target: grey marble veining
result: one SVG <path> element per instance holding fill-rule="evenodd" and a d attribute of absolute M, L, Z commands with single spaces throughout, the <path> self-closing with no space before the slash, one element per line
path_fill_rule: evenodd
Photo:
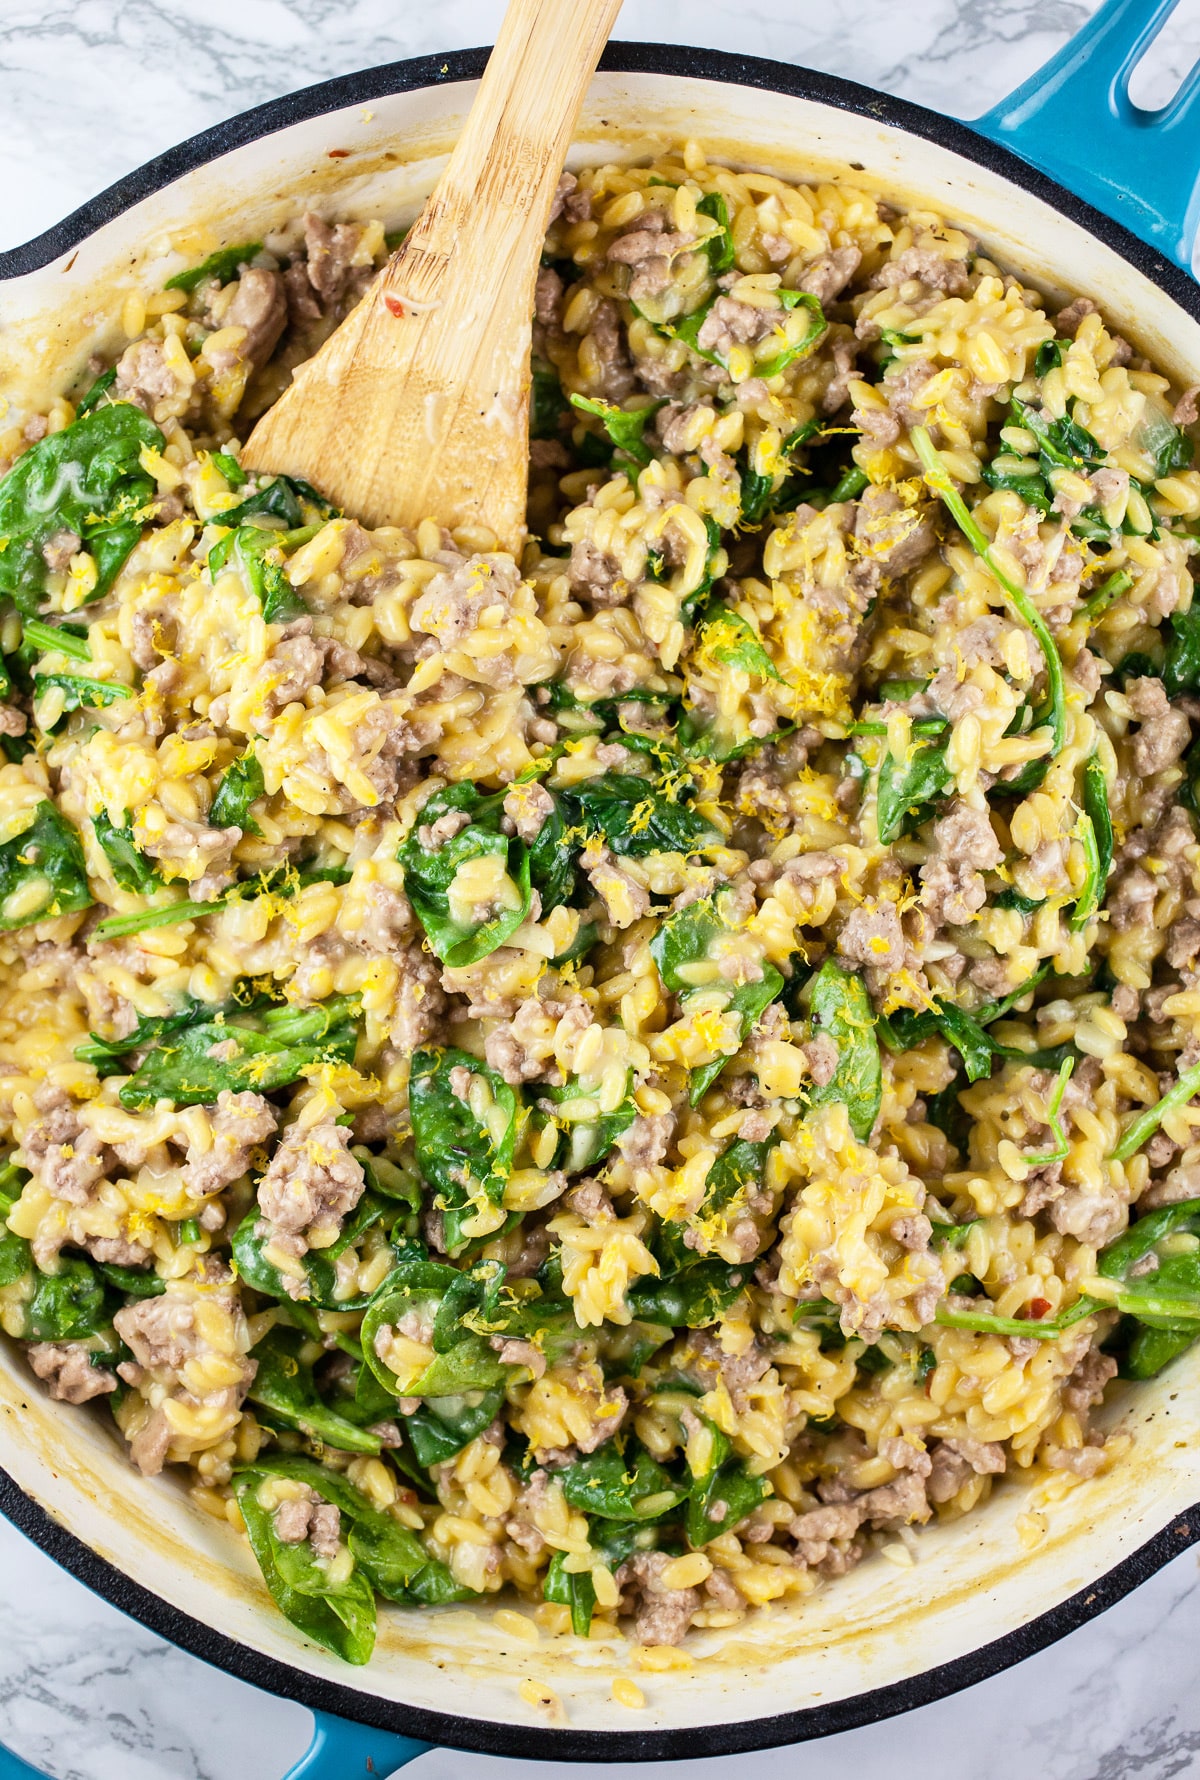
<path fill-rule="evenodd" d="M 431 9 L 375 0 L 87 0 L 55 4 L 0 0 L 0 247 L 27 240 L 126 171 L 185 136 L 276 94 L 373 63 L 489 41 L 502 0 L 446 0 Z M 544 1766 L 545 1780 L 594 1780 L 621 1772 L 694 1780 L 764 1780 L 783 1771 L 890 1780 L 954 1774 L 965 1780 L 1170 1780 L 1200 1772 L 1200 1570 L 1189 1552 L 1108 1614 L 1015 1670 L 918 1712 L 793 1752 L 626 1769 Z M 277 1780 L 308 1742 L 308 1716 L 176 1651 L 96 1599 L 0 1521 L 0 1738 L 59 1780 Z M 1095 0 L 873 0 L 626 0 L 620 36 L 744 50 L 834 72 L 964 116 L 977 115 L 1034 70 L 1092 11 Z M 1200 49 L 1200 0 L 1187 0 L 1139 73 L 1133 91 L 1143 105 L 1162 104 Z M 439 1751 L 409 1769 L 415 1780 L 517 1780 L 525 1765 Z"/>

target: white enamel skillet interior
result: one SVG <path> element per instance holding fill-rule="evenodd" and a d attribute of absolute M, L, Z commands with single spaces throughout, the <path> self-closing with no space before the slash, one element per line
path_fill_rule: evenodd
<path fill-rule="evenodd" d="M 611 1678 L 631 1671 L 627 1647 L 565 1639 L 533 1647 L 496 1630 L 490 1610 L 382 1611 L 379 1648 L 367 1669 L 350 1669 L 311 1645 L 273 1610 L 245 1545 L 189 1504 L 178 1482 L 140 1478 L 104 1415 L 51 1403 L 8 1342 L 0 1352 L 0 1509 L 68 1570 L 157 1633 L 242 1678 L 331 1714 L 436 1743 L 529 1758 L 629 1761 L 731 1753 L 825 1735 L 933 1700 L 1024 1658 L 1112 1603 L 1200 1535 L 1199 1348 L 1154 1382 L 1119 1394 L 1107 1414 L 1134 1437 L 1126 1462 L 1047 1505 L 1019 1484 L 1005 1485 L 971 1518 L 921 1532 L 917 1565 L 899 1570 L 878 1556 L 796 1607 L 768 1609 L 729 1631 L 693 1635 L 694 1670 L 638 1677 L 649 1702 L 636 1716 L 611 1704 Z M 1183 385 L 1200 380 L 1200 301 L 1190 279 L 1120 228 L 972 132 L 905 103 L 792 67 L 711 53 L 614 44 L 590 94 L 571 165 L 639 155 L 694 135 L 718 158 L 808 179 L 848 169 L 897 201 L 927 205 L 977 234 L 995 258 L 1059 297 L 1082 291 L 1099 297 L 1114 324 Z M 412 218 L 468 108 L 483 51 L 373 69 L 270 104 L 171 152 L 0 265 L 0 388 L 25 400 L 66 385 L 128 290 L 151 290 L 173 247 L 190 254 L 260 233 L 309 204 L 398 225 Z M 555 1725 L 518 1696 L 522 1679 L 546 1685 L 562 1700 L 566 1723 Z M 1023 1545 L 1017 1520 L 1041 1512 L 1047 1529 L 1035 1551 Z"/>

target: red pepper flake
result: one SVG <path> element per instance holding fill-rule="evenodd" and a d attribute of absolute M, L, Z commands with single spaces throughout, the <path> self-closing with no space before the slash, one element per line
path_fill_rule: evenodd
<path fill-rule="evenodd" d="M 1018 1310 L 1016 1314 L 1019 1319 L 1028 1320 L 1042 1320 L 1052 1309 L 1051 1302 L 1042 1297 L 1036 1297 L 1025 1306 Z"/>
<path fill-rule="evenodd" d="M 340 159 L 350 157 L 351 151 L 349 150 L 340 148 L 327 151 L 327 158 Z"/>
<path fill-rule="evenodd" d="M 403 299 L 392 293 L 384 293 L 384 303 L 390 314 L 398 318 L 404 318 L 406 314 Z"/>

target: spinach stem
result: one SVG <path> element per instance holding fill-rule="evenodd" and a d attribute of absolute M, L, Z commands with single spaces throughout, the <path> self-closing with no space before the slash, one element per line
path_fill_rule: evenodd
<path fill-rule="evenodd" d="M 989 541 L 954 485 L 943 458 L 934 446 L 927 428 L 918 426 L 910 429 L 910 437 L 929 486 L 937 493 L 958 527 L 1000 587 L 1014 612 L 1032 631 L 1041 648 L 1046 665 L 1049 688 L 1048 706 L 1037 718 L 1040 723 L 1049 722 L 1052 734 L 1051 759 L 1061 752 L 1066 740 L 1065 691 L 1061 659 L 1048 627 L 1025 590 L 1018 586 L 999 565 Z"/>
<path fill-rule="evenodd" d="M 1139 1150 L 1158 1128 L 1168 1113 L 1187 1104 L 1200 1089 L 1200 1062 L 1181 1072 L 1174 1086 L 1158 1101 L 1143 1111 L 1129 1126 L 1112 1152 L 1112 1160 L 1127 1161 Z"/>
<path fill-rule="evenodd" d="M 79 637 L 66 630 L 35 619 L 26 619 L 23 624 L 23 639 L 40 652 L 58 652 L 79 661 L 90 662 L 92 658 L 89 642 L 86 637 Z"/>

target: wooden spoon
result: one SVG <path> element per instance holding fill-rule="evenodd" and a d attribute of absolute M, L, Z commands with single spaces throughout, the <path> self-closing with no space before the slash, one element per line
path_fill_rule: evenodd
<path fill-rule="evenodd" d="M 367 525 L 415 525 L 430 516 L 447 526 L 479 522 L 494 532 L 501 548 L 518 554 L 524 537 L 527 484 L 531 325 L 536 275 L 551 203 L 586 90 L 622 0 L 511 0 L 476 100 L 439 184 L 408 235 L 362 299 L 255 428 L 241 458 L 250 469 L 300 476 Z"/>

